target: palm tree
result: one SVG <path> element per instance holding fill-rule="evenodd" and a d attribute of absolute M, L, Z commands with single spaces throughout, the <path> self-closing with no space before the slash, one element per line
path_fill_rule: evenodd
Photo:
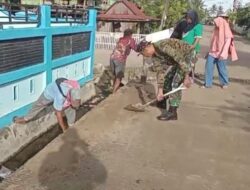
<path fill-rule="evenodd" d="M 213 16 L 217 13 L 218 9 L 216 4 L 213 4 L 210 10 L 210 14 Z"/>
<path fill-rule="evenodd" d="M 201 19 L 205 17 L 205 13 L 204 4 L 203 0 L 189 0 L 189 8 L 197 12 L 199 16 L 200 20 Z"/>
<path fill-rule="evenodd" d="M 221 6 L 218 7 L 217 15 L 220 14 L 221 14 L 225 11 L 223 11 L 223 7 Z"/>

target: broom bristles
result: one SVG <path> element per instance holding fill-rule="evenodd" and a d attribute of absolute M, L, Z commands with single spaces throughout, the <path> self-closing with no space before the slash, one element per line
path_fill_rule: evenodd
<path fill-rule="evenodd" d="M 129 111 L 140 112 L 144 112 L 145 110 L 145 109 L 142 105 L 134 104 L 129 104 L 131 105 L 127 105 L 127 106 L 123 108 Z"/>

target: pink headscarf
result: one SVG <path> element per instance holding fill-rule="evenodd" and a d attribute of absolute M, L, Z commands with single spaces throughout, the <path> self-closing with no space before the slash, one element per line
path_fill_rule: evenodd
<path fill-rule="evenodd" d="M 65 80 L 64 83 L 65 83 L 72 89 L 80 89 L 80 86 L 78 82 L 74 80 Z M 67 94 L 67 97 L 64 103 L 64 108 L 65 108 L 69 107 L 72 103 L 72 101 L 71 101 L 73 97 L 71 97 L 70 89 Z"/>
<path fill-rule="evenodd" d="M 238 57 L 236 52 L 235 45 L 233 39 L 234 37 L 231 31 L 229 24 L 226 20 L 221 17 L 218 17 L 214 19 L 214 22 L 216 27 L 214 30 L 212 38 L 210 50 L 210 52 L 208 53 L 217 58 L 227 59 L 230 53 L 232 61 L 234 61 L 238 60 Z"/>

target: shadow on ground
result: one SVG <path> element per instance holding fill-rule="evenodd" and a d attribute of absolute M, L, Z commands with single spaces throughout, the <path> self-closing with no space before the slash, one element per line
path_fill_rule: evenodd
<path fill-rule="evenodd" d="M 43 161 L 43 163 L 39 171 L 39 181 L 41 185 L 49 190 L 63 189 L 72 190 L 93 190 L 97 185 L 105 183 L 107 176 L 107 172 L 104 166 L 98 159 L 94 157 L 88 149 L 88 144 L 84 140 L 80 139 L 76 130 L 73 128 L 69 130 L 62 137 L 63 141 L 63 145 L 56 151 L 49 153 Z"/>

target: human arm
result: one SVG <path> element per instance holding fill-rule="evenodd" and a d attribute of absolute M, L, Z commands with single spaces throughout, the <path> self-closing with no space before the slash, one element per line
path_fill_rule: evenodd
<path fill-rule="evenodd" d="M 130 48 L 136 52 L 137 52 L 137 45 L 134 39 L 132 37 L 130 43 Z"/>
<path fill-rule="evenodd" d="M 155 51 L 160 55 L 166 59 L 169 65 L 179 65 L 179 66 L 184 72 L 188 72 L 189 70 L 189 68 L 187 62 L 188 58 L 190 57 L 193 52 L 193 50 L 189 44 L 180 40 L 176 39 L 169 39 L 167 40 L 163 40 L 154 44 Z"/>
<path fill-rule="evenodd" d="M 197 24 L 194 29 L 194 37 L 195 39 L 192 45 L 193 48 L 197 48 L 195 47 L 199 44 L 201 37 L 202 39 L 203 31 L 203 25 L 201 24 Z"/>
<path fill-rule="evenodd" d="M 199 43 L 201 38 L 195 38 L 195 40 L 193 44 L 192 43 L 191 48 L 195 49 L 195 48 Z"/>
<path fill-rule="evenodd" d="M 63 97 L 57 96 L 54 98 L 53 107 L 55 111 L 55 114 L 57 118 L 57 120 L 63 132 L 65 132 L 68 127 L 63 118 L 64 114 L 64 103 L 65 99 Z"/>
<path fill-rule="evenodd" d="M 228 58 L 228 53 L 229 49 L 232 39 L 231 38 L 227 38 L 222 49 L 219 59 L 222 60 L 224 60 Z"/>
<path fill-rule="evenodd" d="M 67 124 L 65 124 L 63 117 L 63 111 L 57 111 L 56 109 L 55 113 L 57 118 L 57 120 L 63 132 L 65 132 L 66 131 L 68 127 Z"/>
<path fill-rule="evenodd" d="M 192 52 L 191 46 L 186 43 L 179 40 L 171 39 L 172 40 L 163 41 L 153 45 L 155 45 L 156 52 L 163 56 L 170 66 L 171 65 L 178 65 L 178 66 L 182 71 L 183 76 L 184 74 L 184 80 L 183 82 L 186 87 L 189 88 L 191 83 L 189 76 L 189 65 L 187 62 L 187 58 L 191 56 Z M 157 79 L 158 77 L 158 94 L 157 99 L 159 100 L 163 99 L 163 88 L 165 72 L 163 73 L 159 73 Z"/>

